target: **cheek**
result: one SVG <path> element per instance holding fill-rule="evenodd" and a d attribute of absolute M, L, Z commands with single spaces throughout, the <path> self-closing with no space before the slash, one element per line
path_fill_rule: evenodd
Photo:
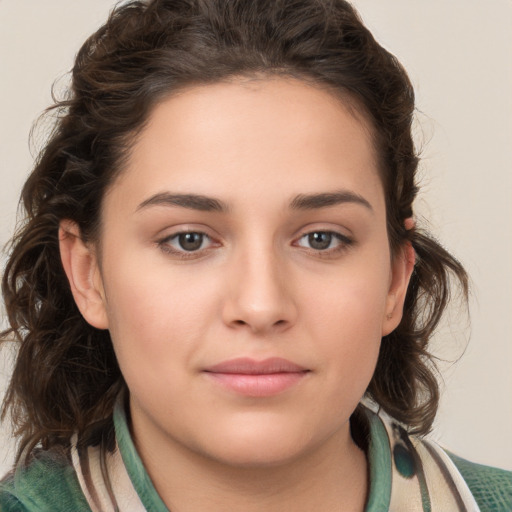
<path fill-rule="evenodd" d="M 169 263 L 164 255 L 152 249 L 148 250 L 135 246 L 132 251 L 127 250 L 121 254 L 114 247 L 107 259 L 112 263 L 104 270 L 107 308 L 109 317 L 117 327 L 127 325 L 132 329 L 150 332 L 187 328 L 198 324 L 203 316 L 210 310 L 218 292 L 215 281 L 211 273 L 197 271 L 191 272 L 184 266 Z"/>
<path fill-rule="evenodd" d="M 384 260 L 380 261 L 374 259 L 370 267 L 363 264 L 352 265 L 325 280 L 322 287 L 304 299 L 308 306 L 303 309 L 311 312 L 318 320 L 314 323 L 319 327 L 335 331 L 344 338 L 346 337 L 364 339 L 364 333 L 374 333 L 369 339 L 380 338 L 382 323 L 385 313 L 390 280 L 390 264 Z M 314 290 L 314 282 L 306 287 Z"/>
<path fill-rule="evenodd" d="M 217 289 L 213 283 L 197 275 L 193 279 L 181 270 L 171 272 L 168 265 L 160 265 L 144 263 L 131 259 L 111 259 L 117 263 L 105 270 L 105 290 L 109 328 L 118 360 L 126 380 L 137 379 L 136 373 L 145 374 L 147 379 L 157 381 L 168 380 L 171 375 L 186 367 L 192 355 L 209 329 L 209 324 L 218 307 Z"/>
<path fill-rule="evenodd" d="M 376 262 L 374 266 L 374 272 L 369 273 L 367 268 L 352 267 L 349 272 L 342 272 L 336 279 L 332 279 L 324 286 L 323 291 L 307 299 L 307 306 L 302 309 L 306 312 L 305 326 L 311 332 L 310 337 L 316 341 L 318 351 L 324 351 L 323 360 L 330 368 L 330 379 L 343 379 L 345 386 L 353 386 L 354 390 L 365 388 L 371 379 L 379 353 L 383 321 L 385 317 L 387 294 L 389 283 L 389 272 L 384 259 L 382 263 Z"/>

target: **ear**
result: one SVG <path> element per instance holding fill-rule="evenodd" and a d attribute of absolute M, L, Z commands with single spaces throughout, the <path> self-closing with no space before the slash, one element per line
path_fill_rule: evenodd
<path fill-rule="evenodd" d="M 402 318 L 405 299 L 408 287 L 415 263 L 415 252 L 410 242 L 406 242 L 395 256 L 392 263 L 392 272 L 386 304 L 385 318 L 383 319 L 382 330 L 382 337 L 390 334 L 399 324 Z"/>
<path fill-rule="evenodd" d="M 59 228 L 59 243 L 61 259 L 76 304 L 85 320 L 94 327 L 107 330 L 108 326 L 105 297 L 102 279 L 95 251 L 91 244 L 86 244 L 81 237 L 80 229 L 75 222 L 68 220 L 61 220 Z"/>

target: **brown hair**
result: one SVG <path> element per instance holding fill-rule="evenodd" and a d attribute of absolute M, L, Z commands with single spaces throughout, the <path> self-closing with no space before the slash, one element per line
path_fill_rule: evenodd
<path fill-rule="evenodd" d="M 455 274 L 467 296 L 467 278 L 463 267 L 434 240 L 418 228 L 406 229 L 403 221 L 413 215 L 412 204 L 417 192 L 415 177 L 418 161 L 411 134 L 415 98 L 409 79 L 397 59 L 378 44 L 349 3 L 342 0 L 155 0 L 147 2 L 133 1 L 114 9 L 107 23 L 86 41 L 76 57 L 69 98 L 52 107 L 58 114 L 55 128 L 21 194 L 27 217 L 15 236 L 1 286 L 11 327 L 2 333 L 4 341 L 15 335 L 19 351 L 2 413 L 11 411 L 20 439 L 20 450 L 68 444 L 73 431 L 92 442 L 97 432 L 109 432 L 114 399 L 125 386 L 114 354 L 108 331 L 97 330 L 85 322 L 75 305 L 60 260 L 57 229 L 62 218 L 76 221 L 85 240 L 95 240 L 100 219 L 100 206 L 106 190 L 122 167 L 134 135 L 143 127 L 153 106 L 165 96 L 192 84 L 208 84 L 235 76 L 262 75 L 292 76 L 326 86 L 358 104 L 372 124 L 386 197 L 389 240 L 393 251 L 409 240 L 416 251 L 417 261 L 407 295 L 403 319 L 398 328 L 383 339 L 378 363 L 367 394 L 396 418 L 420 434 L 429 431 L 437 409 L 439 394 L 434 365 L 426 347 L 450 297 L 450 274 Z"/>

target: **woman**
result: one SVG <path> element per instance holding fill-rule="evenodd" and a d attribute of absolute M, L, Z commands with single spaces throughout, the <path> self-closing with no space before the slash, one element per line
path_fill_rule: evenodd
<path fill-rule="evenodd" d="M 439 392 L 426 346 L 449 298 L 448 276 L 451 272 L 467 290 L 466 274 L 458 262 L 414 224 L 412 206 L 417 190 L 414 178 L 418 161 L 410 134 L 415 95 L 398 61 L 376 43 L 348 3 L 337 1 L 211 1 L 133 2 L 117 9 L 106 24 L 84 44 L 75 61 L 71 98 L 58 106 L 59 122 L 22 194 L 28 220 L 17 235 L 2 286 L 9 320 L 21 347 L 5 404 L 19 425 L 20 449 L 16 470 L 3 481 L 2 510 L 292 510 L 494 510 L 506 510 L 511 500 L 511 475 L 505 471 L 473 465 L 416 436 L 429 432 L 436 411 Z"/>

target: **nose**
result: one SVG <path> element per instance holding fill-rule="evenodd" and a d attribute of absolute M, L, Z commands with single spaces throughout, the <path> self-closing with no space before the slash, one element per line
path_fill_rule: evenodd
<path fill-rule="evenodd" d="M 232 264 L 228 275 L 227 290 L 223 307 L 223 321 L 232 328 L 246 329 L 257 335 L 266 335 L 283 331 L 289 328 L 297 321 L 297 307 L 292 293 L 293 285 L 287 278 L 286 265 L 270 250 L 260 250 L 251 254 L 239 255 Z"/>

